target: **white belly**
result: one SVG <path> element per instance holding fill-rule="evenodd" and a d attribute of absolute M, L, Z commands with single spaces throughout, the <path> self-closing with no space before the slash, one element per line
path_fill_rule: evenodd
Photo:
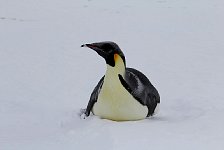
<path fill-rule="evenodd" d="M 134 98 L 123 86 L 120 82 L 121 81 L 117 78 L 109 83 L 108 82 L 104 83 L 104 84 L 98 97 L 97 101 L 94 105 L 93 110 L 92 110 L 94 114 L 103 118 L 118 121 L 139 120 L 143 119 L 147 116 L 148 112 L 148 110 L 147 106 L 142 105 L 136 100 Z"/>

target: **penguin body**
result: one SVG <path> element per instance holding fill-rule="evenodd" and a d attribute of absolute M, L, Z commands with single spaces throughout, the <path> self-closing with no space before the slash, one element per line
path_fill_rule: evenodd
<path fill-rule="evenodd" d="M 118 55 L 116 59 L 115 66 L 116 67 L 112 67 L 108 65 L 107 66 L 107 70 L 104 78 L 104 82 L 101 89 L 96 103 L 94 104 L 93 108 L 93 112 L 95 115 L 100 116 L 103 118 L 120 121 L 131 120 L 136 120 L 143 119 L 147 116 L 148 110 L 147 106 L 145 106 L 138 102 L 124 86 L 121 82 L 119 76 L 119 75 L 123 77 L 125 73 L 125 69 L 123 65 L 122 59 Z"/>
<path fill-rule="evenodd" d="M 140 120 L 152 115 L 153 115 L 158 103 L 160 103 L 160 97 L 158 92 L 155 88 L 150 82 L 145 75 L 138 71 L 132 68 L 126 68 L 125 59 L 124 54 L 116 44 L 112 42 L 102 42 L 98 43 L 87 44 L 82 46 L 86 46 L 94 50 L 106 60 L 107 66 L 107 70 L 105 76 L 103 76 L 93 91 L 86 109 L 84 113 L 88 117 L 91 111 L 92 111 L 94 115 L 100 116 L 102 118 L 118 121 Z"/>

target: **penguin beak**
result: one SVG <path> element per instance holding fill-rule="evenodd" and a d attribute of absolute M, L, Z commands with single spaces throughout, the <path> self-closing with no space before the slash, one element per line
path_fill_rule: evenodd
<path fill-rule="evenodd" d="M 96 43 L 91 43 L 93 44 L 84 44 L 80 46 L 83 47 L 87 47 L 94 50 L 95 51 L 101 56 L 106 59 L 108 55 L 104 50 L 100 48 L 100 45 Z"/>

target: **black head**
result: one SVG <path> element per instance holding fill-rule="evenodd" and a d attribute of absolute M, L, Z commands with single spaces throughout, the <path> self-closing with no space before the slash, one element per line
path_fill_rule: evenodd
<path fill-rule="evenodd" d="M 105 59 L 106 63 L 111 66 L 114 67 L 115 65 L 114 55 L 117 54 L 123 59 L 124 65 L 125 63 L 125 57 L 123 53 L 117 44 L 113 42 L 107 41 L 106 42 L 102 42 L 89 44 L 85 44 L 80 47 L 88 47 L 94 50 L 101 56 Z"/>

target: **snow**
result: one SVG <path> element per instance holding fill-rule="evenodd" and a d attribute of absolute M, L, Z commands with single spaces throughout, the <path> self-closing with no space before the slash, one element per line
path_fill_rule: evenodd
<path fill-rule="evenodd" d="M 0 7 L 0 146 L 0 150 L 45 150 L 104 149 L 113 150 L 140 149 L 145 150 L 184 149 L 222 150 L 224 146 L 224 100 L 223 92 L 224 86 L 223 53 L 224 45 L 224 2 L 220 0 L 158 0 L 122 1 L 116 0 L 112 1 L 94 0 L 26 0 L 14 1 L 0 0 Z M 122 49 L 126 56 L 128 67 L 133 67 L 145 73 L 161 94 L 160 112 L 154 117 L 140 121 L 128 122 L 115 122 L 92 116 L 82 120 L 78 115 L 80 109 L 86 107 L 91 93 L 94 87 L 105 72 L 105 64 L 103 59 L 89 49 L 81 48 L 82 44 L 108 40 L 117 42 Z"/>

